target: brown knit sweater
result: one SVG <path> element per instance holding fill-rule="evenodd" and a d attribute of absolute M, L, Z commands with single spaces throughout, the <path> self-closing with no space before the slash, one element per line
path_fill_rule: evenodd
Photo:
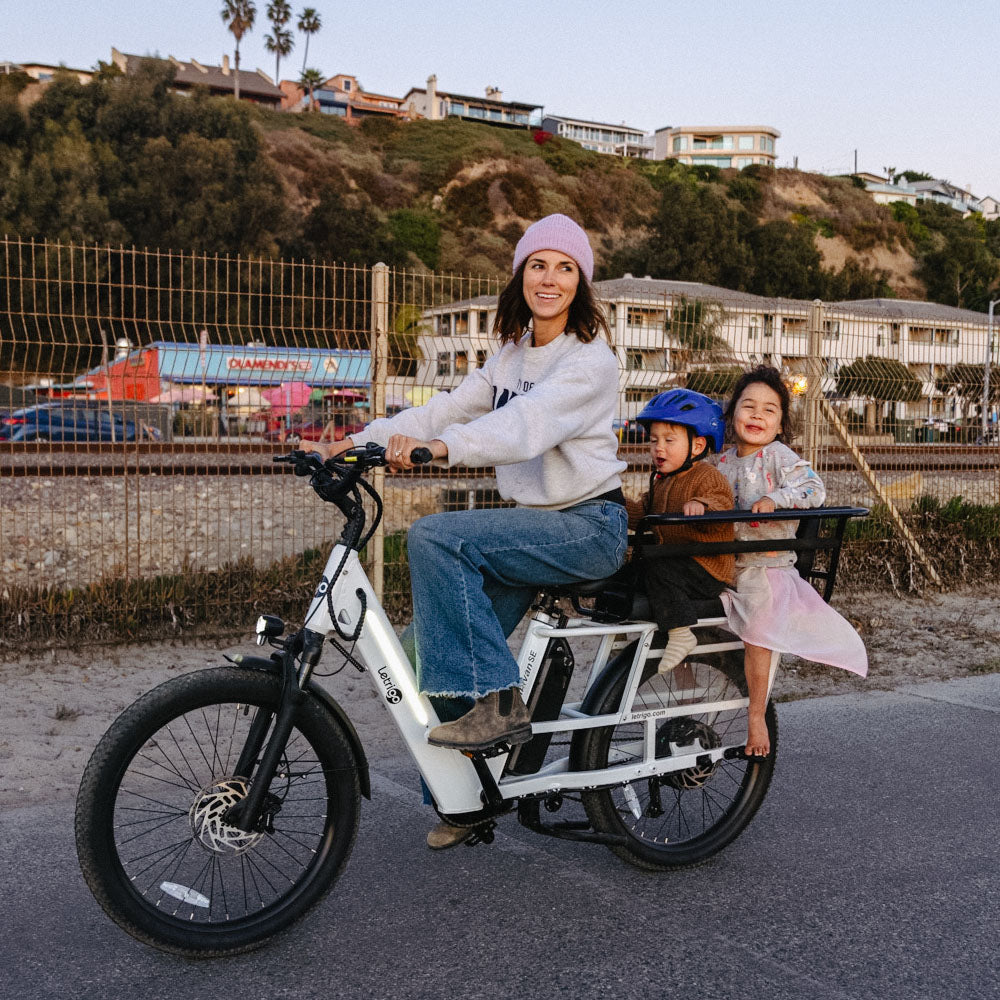
<path fill-rule="evenodd" d="M 647 491 L 637 500 L 626 500 L 629 527 L 634 528 L 646 513 L 681 513 L 686 502 L 693 500 L 701 502 L 707 510 L 731 510 L 734 505 L 732 490 L 726 478 L 716 468 L 698 460 L 686 472 L 657 478 L 654 485 L 651 505 Z M 698 541 L 713 542 L 734 540 L 734 533 L 732 523 L 706 523 L 703 527 L 694 522 L 688 524 L 663 526 L 654 529 L 660 544 Z M 734 556 L 729 553 L 692 557 L 712 576 L 728 584 L 734 583 Z"/>

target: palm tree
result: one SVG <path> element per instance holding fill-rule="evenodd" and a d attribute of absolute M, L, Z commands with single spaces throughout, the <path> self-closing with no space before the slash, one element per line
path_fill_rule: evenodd
<path fill-rule="evenodd" d="M 307 7 L 300 13 L 297 25 L 298 29 L 306 35 L 306 43 L 303 62 L 303 73 L 305 73 L 308 53 L 308 48 L 310 36 L 318 31 L 322 27 L 320 16 L 314 8 Z"/>
<path fill-rule="evenodd" d="M 288 0 L 272 0 L 266 8 L 267 16 L 274 28 L 273 35 L 265 36 L 265 46 L 268 51 L 275 53 L 276 60 L 275 85 L 279 84 L 280 70 L 280 59 L 288 55 L 295 44 L 291 31 L 283 28 L 292 17 L 292 10 Z"/>
<path fill-rule="evenodd" d="M 235 39 L 235 98 L 239 100 L 239 70 L 240 64 L 239 43 L 244 34 L 252 30 L 256 14 L 256 7 L 253 0 L 224 0 L 224 6 L 221 12 L 222 19 L 228 26 Z"/>
<path fill-rule="evenodd" d="M 265 35 L 264 45 L 267 51 L 274 53 L 276 60 L 275 84 L 278 85 L 280 79 L 279 75 L 280 59 L 290 53 L 294 45 L 292 31 L 276 26 L 272 34 Z"/>
<path fill-rule="evenodd" d="M 300 86 L 308 90 L 310 99 L 310 110 L 314 110 L 315 106 L 314 89 L 319 86 L 324 82 L 324 77 L 320 70 L 313 68 L 303 70 L 298 82 Z"/>

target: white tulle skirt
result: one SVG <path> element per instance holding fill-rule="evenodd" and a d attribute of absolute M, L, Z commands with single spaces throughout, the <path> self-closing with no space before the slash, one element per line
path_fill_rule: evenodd
<path fill-rule="evenodd" d="M 825 602 L 816 590 L 792 568 L 761 567 L 738 570 L 737 590 L 723 590 L 721 597 L 730 629 L 745 642 L 768 649 L 839 667 L 864 677 L 868 670 L 867 652 L 860 637 L 850 623 Z"/>

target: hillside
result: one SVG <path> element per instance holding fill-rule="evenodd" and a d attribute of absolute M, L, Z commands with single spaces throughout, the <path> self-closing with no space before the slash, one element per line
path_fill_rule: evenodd
<path fill-rule="evenodd" d="M 405 123 L 369 120 L 359 128 L 320 114 L 284 115 L 205 96 L 178 98 L 169 91 L 169 72 L 149 63 L 143 74 L 125 79 L 108 67 L 88 86 L 60 77 L 28 104 L 13 78 L 0 79 L 0 232 L 38 238 L 369 263 L 382 259 L 393 265 L 487 275 L 503 273 L 524 226 L 545 213 L 562 211 L 579 220 L 592 236 L 599 278 L 631 273 L 707 282 L 764 294 L 829 300 L 887 295 L 924 298 L 980 310 L 998 291 L 1000 223 L 965 218 L 942 206 L 877 206 L 853 180 L 753 166 L 739 172 L 665 162 L 619 161 L 556 138 L 538 143 L 531 133 L 454 120 Z"/>

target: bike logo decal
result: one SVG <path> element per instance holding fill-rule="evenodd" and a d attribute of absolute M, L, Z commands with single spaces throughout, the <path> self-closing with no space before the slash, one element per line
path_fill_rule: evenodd
<path fill-rule="evenodd" d="M 314 599 L 319 598 L 325 595 L 329 589 L 330 583 L 324 574 L 314 594 Z"/>
<path fill-rule="evenodd" d="M 390 705 L 395 705 L 401 702 L 403 698 L 402 692 L 394 684 L 385 667 L 381 667 L 377 672 L 384 688 L 383 693 L 386 700 Z"/>

